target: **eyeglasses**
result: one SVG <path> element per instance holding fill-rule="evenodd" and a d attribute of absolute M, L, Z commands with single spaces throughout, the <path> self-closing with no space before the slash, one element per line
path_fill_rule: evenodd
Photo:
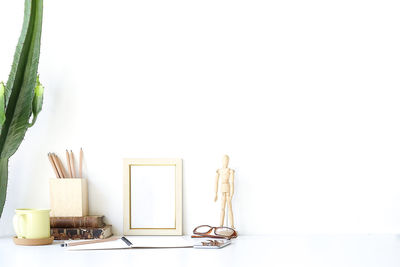
<path fill-rule="evenodd" d="M 190 237 L 195 238 L 205 238 L 203 237 L 212 238 L 223 238 L 228 239 L 235 238 L 237 237 L 237 233 L 234 229 L 227 227 L 214 227 L 207 225 L 203 225 L 196 227 L 193 231 L 193 235 Z"/>

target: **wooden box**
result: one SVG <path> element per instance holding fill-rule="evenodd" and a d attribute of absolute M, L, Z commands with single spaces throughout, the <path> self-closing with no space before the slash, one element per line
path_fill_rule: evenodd
<path fill-rule="evenodd" d="M 69 216 L 88 216 L 88 196 L 87 179 L 75 178 L 51 178 L 50 181 L 50 205 L 51 209 L 50 216 L 58 217 Z"/>

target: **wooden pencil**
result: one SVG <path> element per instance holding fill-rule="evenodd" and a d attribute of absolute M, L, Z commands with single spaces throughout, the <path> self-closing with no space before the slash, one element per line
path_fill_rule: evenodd
<path fill-rule="evenodd" d="M 75 162 L 74 155 L 72 150 L 70 150 L 71 156 L 72 173 L 72 177 L 75 178 L 76 178 L 75 166 Z"/>
<path fill-rule="evenodd" d="M 64 175 L 63 175 L 59 161 L 57 159 L 56 155 L 53 153 L 51 153 L 50 156 L 52 157 L 53 161 L 54 162 L 58 172 L 60 176 L 60 178 L 64 178 Z"/>
<path fill-rule="evenodd" d="M 72 171 L 71 162 L 68 150 L 66 150 L 67 163 L 69 172 L 69 177 L 72 178 Z"/>
<path fill-rule="evenodd" d="M 82 178 L 82 165 L 83 155 L 83 151 L 81 147 L 80 151 L 79 164 L 79 178 Z"/>
<path fill-rule="evenodd" d="M 113 241 L 120 239 L 120 237 L 114 236 L 115 237 L 111 237 L 104 239 L 98 239 L 85 241 L 71 242 L 65 243 L 60 245 L 63 247 L 68 246 L 68 247 L 73 246 L 83 245 L 88 244 L 100 243 L 104 242 Z"/>
<path fill-rule="evenodd" d="M 57 155 L 55 154 L 53 154 L 56 160 L 56 163 L 58 163 L 58 166 L 62 174 L 62 177 L 65 178 L 67 177 L 64 167 L 61 161 Z"/>
<path fill-rule="evenodd" d="M 48 157 L 52 167 L 55 173 L 57 178 L 60 178 L 60 176 L 57 169 L 52 157 L 51 158 L 51 153 L 48 153 Z"/>

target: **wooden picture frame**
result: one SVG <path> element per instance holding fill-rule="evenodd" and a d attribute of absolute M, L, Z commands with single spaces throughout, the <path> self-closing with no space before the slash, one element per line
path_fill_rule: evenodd
<path fill-rule="evenodd" d="M 182 235 L 182 160 L 174 158 L 152 159 L 129 158 L 123 160 L 123 168 L 124 180 L 123 184 L 124 202 L 124 235 Z"/>

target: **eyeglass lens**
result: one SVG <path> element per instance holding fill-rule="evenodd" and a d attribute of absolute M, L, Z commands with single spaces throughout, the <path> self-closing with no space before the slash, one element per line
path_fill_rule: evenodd
<path fill-rule="evenodd" d="M 208 233 L 211 229 L 211 227 L 209 226 L 201 226 L 197 228 L 196 231 L 196 232 L 206 234 L 204 233 Z"/>
<path fill-rule="evenodd" d="M 230 228 L 224 227 L 219 227 L 215 229 L 215 232 L 217 235 L 226 236 L 228 237 L 233 235 L 234 234 L 234 230 Z"/>

